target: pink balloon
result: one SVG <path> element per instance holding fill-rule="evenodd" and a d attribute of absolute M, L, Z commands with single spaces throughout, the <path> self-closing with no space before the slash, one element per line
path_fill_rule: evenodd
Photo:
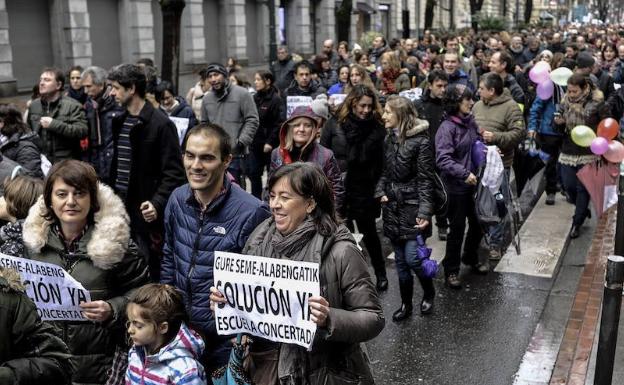
<path fill-rule="evenodd" d="M 547 100 L 551 98 L 553 96 L 554 90 L 554 84 L 551 80 L 547 80 L 543 82 L 542 82 L 537 85 L 536 92 L 538 97 L 543 100 Z"/>
<path fill-rule="evenodd" d="M 609 148 L 609 144 L 608 140 L 602 137 L 596 137 L 596 138 L 592 140 L 592 142 L 590 146 L 591 151 L 596 155 L 601 155 L 605 154 L 608 150 Z"/>
<path fill-rule="evenodd" d="M 529 77 L 534 83 L 539 84 L 551 79 L 549 73 L 551 68 L 549 64 L 543 61 L 540 61 L 533 66 L 529 73 Z"/>
<path fill-rule="evenodd" d="M 608 145 L 608 150 L 603 154 L 604 158 L 613 163 L 621 163 L 624 159 L 624 145 L 618 141 L 612 139 Z"/>

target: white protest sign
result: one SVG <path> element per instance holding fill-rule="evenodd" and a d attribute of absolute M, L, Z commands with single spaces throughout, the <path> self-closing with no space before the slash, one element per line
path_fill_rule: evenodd
<path fill-rule="evenodd" d="M 215 251 L 214 276 L 215 287 L 224 295 L 227 302 L 215 308 L 215 319 L 218 334 L 228 335 L 242 332 L 274 341 L 299 345 L 310 350 L 316 330 L 316 324 L 310 320 L 309 297 L 319 295 L 319 265 L 314 263 L 268 258 Z"/>
<path fill-rule="evenodd" d="M 169 119 L 175 124 L 180 143 L 180 145 L 181 145 L 185 135 L 188 128 L 190 119 L 177 117 L 169 116 Z"/>
<path fill-rule="evenodd" d="M 329 97 L 329 104 L 334 106 L 338 106 L 343 103 L 346 98 L 347 95 L 345 94 L 334 94 Z"/>
<path fill-rule="evenodd" d="M 87 320 L 82 313 L 79 303 L 91 301 L 89 292 L 77 281 L 62 268 L 54 264 L 40 262 L 6 255 L 0 253 L 0 267 L 10 268 L 18 272 L 26 287 L 26 294 L 35 303 L 40 319 L 48 321 L 62 321 L 71 320 L 76 321 Z"/>
<path fill-rule="evenodd" d="M 306 107 L 311 106 L 313 99 L 309 96 L 287 96 L 287 118 L 288 120 L 296 108 L 301 106 Z"/>
<path fill-rule="evenodd" d="M 423 92 L 424 91 L 420 88 L 415 88 L 411 89 L 399 92 L 399 96 L 401 96 L 413 101 L 420 99 Z"/>

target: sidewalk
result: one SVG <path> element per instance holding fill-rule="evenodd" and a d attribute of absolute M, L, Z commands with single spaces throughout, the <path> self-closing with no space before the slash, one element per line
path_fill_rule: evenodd
<path fill-rule="evenodd" d="M 616 210 L 614 206 L 599 219 L 577 288 L 572 307 L 569 313 L 563 339 L 560 346 L 555 365 L 549 385 L 578 385 L 593 384 L 593 373 L 595 366 L 595 358 L 591 359 L 595 354 L 595 348 L 597 344 L 599 324 L 606 264 L 606 256 L 613 254 L 616 216 Z M 624 384 L 622 373 L 617 374 L 618 366 L 620 371 L 624 370 L 618 363 L 624 358 L 624 349 L 618 349 L 619 357 L 616 357 L 616 372 L 613 377 L 613 384 Z M 624 327 L 622 321 L 620 328 Z"/>

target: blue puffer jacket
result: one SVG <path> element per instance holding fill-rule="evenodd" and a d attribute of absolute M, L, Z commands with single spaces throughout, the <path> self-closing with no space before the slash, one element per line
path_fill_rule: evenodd
<path fill-rule="evenodd" d="M 553 120 L 554 122 L 554 114 L 556 110 L 554 99 L 552 97 L 547 100 L 543 100 L 539 98 L 535 99 L 530 109 L 527 130 L 530 132 L 535 131 L 542 135 L 553 135 L 560 136 L 560 133 L 554 130 Z"/>
<path fill-rule="evenodd" d="M 267 205 L 224 178 L 224 190 L 209 205 L 203 213 L 188 184 L 179 187 L 173 191 L 165 210 L 165 237 L 164 252 L 161 268 L 161 282 L 175 286 L 181 290 L 184 298 L 192 327 L 202 334 L 206 341 L 205 362 L 220 364 L 226 364 L 229 355 L 226 338 L 217 336 L 215 324 L 209 303 L 210 286 L 214 286 L 213 271 L 214 251 L 240 252 L 254 229 L 270 215 Z"/>

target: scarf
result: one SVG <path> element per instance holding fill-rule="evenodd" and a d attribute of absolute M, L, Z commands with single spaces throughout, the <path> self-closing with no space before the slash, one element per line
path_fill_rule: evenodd
<path fill-rule="evenodd" d="M 385 90 L 386 94 L 396 94 L 397 92 L 396 88 L 394 83 L 400 74 L 400 70 L 390 68 L 390 69 L 383 70 L 382 75 L 382 79 L 383 87 Z"/>
<path fill-rule="evenodd" d="M 570 132 L 575 126 L 581 125 L 586 125 L 585 112 L 585 105 L 590 97 L 591 89 L 583 92 L 579 97 L 573 98 L 568 95 L 565 96 L 562 104 L 567 105 L 567 108 L 565 108 L 565 114 L 566 126 Z"/>
<path fill-rule="evenodd" d="M 74 88 L 69 87 L 67 95 L 77 101 L 82 105 L 86 102 L 87 98 L 88 95 L 85 93 L 83 87 L 78 90 L 72 89 Z"/>
<path fill-rule="evenodd" d="M 163 104 L 160 104 L 165 113 L 170 116 L 180 104 L 180 103 L 178 100 L 174 99 L 174 101 L 170 107 L 168 107 Z"/>
<path fill-rule="evenodd" d="M 311 216 L 307 216 L 305 220 L 292 232 L 286 235 L 282 235 L 279 231 L 274 231 L 270 242 L 275 252 L 282 258 L 298 260 L 302 260 L 303 255 L 299 255 L 302 249 L 307 246 L 310 241 L 317 231 L 315 223 Z"/>
<path fill-rule="evenodd" d="M 361 119 L 357 117 L 352 113 L 350 113 L 341 125 L 345 133 L 346 139 L 348 145 L 347 154 L 347 159 L 349 163 L 353 162 L 364 163 L 370 155 L 367 150 L 371 144 L 371 135 L 376 126 L 376 120 L 371 116 L 366 119 Z"/>

